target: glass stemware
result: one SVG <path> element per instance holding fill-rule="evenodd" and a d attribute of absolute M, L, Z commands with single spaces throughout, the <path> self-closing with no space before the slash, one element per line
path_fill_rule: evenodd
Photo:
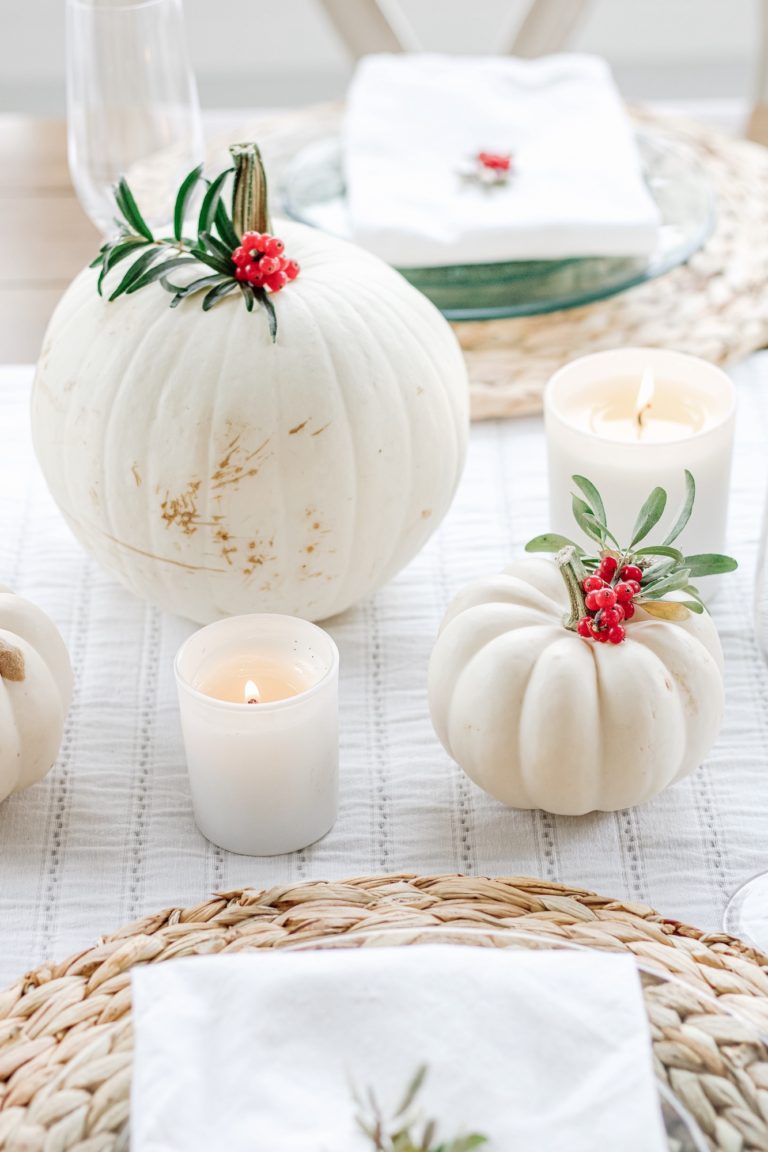
<path fill-rule="evenodd" d="M 724 915 L 724 930 L 729 934 L 740 938 L 768 953 L 768 870 L 754 876 L 741 885 L 731 897 L 726 907 Z M 758 553 L 755 587 L 754 614 L 757 640 L 764 660 L 768 661 L 768 501 L 765 507 Z"/>
<path fill-rule="evenodd" d="M 182 179 L 203 157 L 203 136 L 196 87 L 187 52 L 181 0 L 67 0 L 67 90 L 69 167 L 75 190 L 86 213 L 106 237 L 116 231 L 113 186 L 120 176 L 126 177 L 150 226 L 162 226 L 171 220 L 174 196 Z"/>

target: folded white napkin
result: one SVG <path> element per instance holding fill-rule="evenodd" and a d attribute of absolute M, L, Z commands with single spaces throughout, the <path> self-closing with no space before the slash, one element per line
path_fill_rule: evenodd
<path fill-rule="evenodd" d="M 653 1074 L 648 1029 L 636 970 L 630 957 L 559 952 L 527 953 L 458 946 L 422 946 L 185 959 L 135 970 L 133 982 L 135 1052 L 131 1114 L 132 1152 L 372 1152 L 371 1144 L 356 1127 L 351 1083 L 363 1094 L 371 1087 L 387 1111 L 392 1109 L 420 1065 L 429 1069 L 417 1103 L 423 1119 L 434 1118 L 445 1142 L 474 1131 L 488 1136 L 487 1152 L 584 1152 L 612 1148 L 628 1152 L 662 1152 L 666 1147 Z"/>
<path fill-rule="evenodd" d="M 644 183 L 635 139 L 606 62 L 596 57 L 563 54 L 529 61 L 505 57 L 456 57 L 428 54 L 367 56 L 358 66 L 349 92 L 343 140 L 352 239 L 399 267 L 609 255 L 645 255 L 656 246 L 659 222 L 657 208 Z M 465 160 L 481 150 L 514 154 L 515 174 L 508 184 L 489 188 L 461 177 L 457 171 Z"/>

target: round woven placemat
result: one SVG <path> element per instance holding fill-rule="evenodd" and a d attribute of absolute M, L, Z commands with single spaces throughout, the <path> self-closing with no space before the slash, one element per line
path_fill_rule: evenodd
<path fill-rule="evenodd" d="M 712 1149 L 733 1152 L 768 1148 L 768 1050 L 762 1038 L 768 1034 L 768 959 L 727 936 L 708 936 L 677 922 L 663 919 L 650 908 L 535 879 L 400 875 L 362 878 L 344 882 L 312 882 L 265 891 L 241 890 L 222 894 L 197 907 L 169 909 L 132 924 L 62 963 L 43 966 L 0 994 L 0 1148 L 13 1152 L 114 1152 L 127 1149 L 132 1047 L 129 980 L 134 966 L 185 956 L 275 948 L 375 928 L 467 927 L 492 932 L 502 927 L 596 948 L 631 952 L 643 966 L 677 978 L 645 988 L 657 1070 L 698 1121 Z"/>
<path fill-rule="evenodd" d="M 554 370 L 577 356 L 606 348 L 635 345 L 667 347 L 695 354 L 722 365 L 768 344 L 768 149 L 691 121 L 672 120 L 646 110 L 631 110 L 637 124 L 654 130 L 708 169 L 718 197 L 718 221 L 710 241 L 688 263 L 655 280 L 593 304 L 536 316 L 454 325 L 468 362 L 472 391 L 472 414 L 475 419 L 525 415 L 540 411 L 543 386 Z M 279 177 L 281 166 L 307 142 L 339 132 L 340 106 L 323 105 L 289 112 L 272 113 L 252 118 L 237 131 L 261 142 L 269 169 Z M 211 154 L 218 167 L 229 162 L 224 145 L 233 137 L 217 139 Z"/>

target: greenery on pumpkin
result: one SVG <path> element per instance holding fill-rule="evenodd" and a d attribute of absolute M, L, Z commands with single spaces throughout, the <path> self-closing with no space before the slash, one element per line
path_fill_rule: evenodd
<path fill-rule="evenodd" d="M 665 619 L 683 619 L 689 611 L 700 613 L 706 610 L 699 591 L 691 581 L 701 577 L 732 572 L 737 568 L 737 561 L 729 556 L 712 553 L 687 555 L 673 546 L 690 519 L 696 495 L 694 476 L 685 469 L 685 493 L 682 505 L 669 532 L 658 545 L 641 544 L 665 514 L 668 493 L 661 487 L 654 488 L 638 513 L 629 544 L 623 547 L 608 527 L 605 506 L 596 486 L 584 476 L 574 475 L 572 479 L 582 495 L 572 494 L 573 515 L 584 534 L 595 542 L 600 550 L 598 555 L 588 555 L 582 547 L 562 535 L 551 533 L 535 537 L 525 546 L 528 552 L 555 553 L 566 547 L 573 547 L 586 575 L 595 572 L 604 556 L 611 555 L 617 559 L 619 571 L 624 565 L 637 565 L 643 572 L 641 592 L 636 602 L 649 614 Z M 683 591 L 687 600 L 667 600 L 667 595 Z"/>
<path fill-rule="evenodd" d="M 211 181 L 204 178 L 201 164 L 190 172 L 179 187 L 174 207 L 172 236 L 155 237 L 143 217 L 125 178 L 121 178 L 114 190 L 116 203 L 122 218 L 116 221 L 119 228 L 118 235 L 104 244 L 91 266 L 101 268 L 97 284 L 99 295 L 103 294 L 105 279 L 120 264 L 130 260 L 129 267 L 107 298 L 111 301 L 136 292 L 156 282 L 172 296 L 170 306 L 175 307 L 187 297 L 203 293 L 202 309 L 208 311 L 227 295 L 239 288 L 249 313 L 258 302 L 266 311 L 272 341 L 276 339 L 277 321 L 274 307 L 265 289 L 236 279 L 232 253 L 241 241 L 233 222 L 233 213 L 225 208 L 223 197 L 226 180 L 236 169 L 228 168 Z M 198 215 L 195 237 L 186 236 L 183 231 L 186 213 L 193 194 L 200 182 L 207 186 Z M 182 268 L 200 268 L 202 264 L 208 271 L 183 285 L 175 283 L 171 274 Z M 254 145 L 259 167 L 262 162 Z"/>
<path fill-rule="evenodd" d="M 372 1089 L 368 1089 L 363 1099 L 355 1092 L 355 1101 L 359 1110 L 356 1119 L 359 1128 L 368 1137 L 375 1152 L 470 1152 L 487 1143 L 487 1137 L 476 1133 L 457 1137 L 449 1141 L 438 1140 L 436 1122 L 432 1120 L 420 1124 L 414 1112 L 415 1102 L 427 1076 L 427 1067 L 422 1065 L 411 1080 L 399 1105 L 389 1117 L 385 1115 Z"/>

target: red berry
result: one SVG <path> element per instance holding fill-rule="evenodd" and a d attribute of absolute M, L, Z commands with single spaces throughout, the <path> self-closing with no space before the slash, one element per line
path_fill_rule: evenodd
<path fill-rule="evenodd" d="M 592 630 L 593 624 L 592 617 L 586 616 L 580 619 L 577 626 L 577 631 L 580 636 L 587 638 L 591 638 L 593 633 Z"/>
<path fill-rule="evenodd" d="M 601 630 L 595 630 L 593 633 L 593 639 L 600 643 L 605 643 L 609 640 L 609 635 L 607 631 Z"/>
<path fill-rule="evenodd" d="M 250 257 L 246 250 L 241 246 L 234 249 L 231 257 L 234 263 L 238 266 L 242 266 L 245 264 L 250 262 Z"/>
<path fill-rule="evenodd" d="M 604 586 L 592 594 L 599 609 L 613 608 L 616 603 L 616 594 L 612 588 Z"/>
<path fill-rule="evenodd" d="M 272 292 L 276 292 L 281 290 L 287 282 L 287 278 L 284 272 L 278 271 L 265 277 L 265 282 Z"/>
<path fill-rule="evenodd" d="M 235 271 L 235 276 L 237 280 L 245 280 L 248 278 L 243 267 L 238 266 Z"/>
<path fill-rule="evenodd" d="M 582 585 L 583 590 L 588 593 L 594 591 L 596 591 L 604 586 L 604 580 L 599 576 L 592 575 L 584 578 Z"/>
<path fill-rule="evenodd" d="M 614 587 L 614 589 L 618 603 L 623 604 L 629 603 L 632 599 L 635 593 L 632 585 L 625 581 L 619 581 Z"/>
<path fill-rule="evenodd" d="M 641 582 L 643 574 L 641 569 L 636 565 L 626 565 L 621 569 L 620 576 L 621 580 L 628 581 L 633 580 L 638 582 Z"/>
<path fill-rule="evenodd" d="M 600 622 L 602 626 L 608 629 L 616 625 L 620 624 L 625 617 L 624 609 L 620 604 L 616 604 L 614 607 L 603 610 L 600 618 Z"/>
<path fill-rule="evenodd" d="M 298 263 L 294 260 L 285 261 L 282 269 L 289 280 L 294 280 L 299 275 L 300 267 Z"/>
<path fill-rule="evenodd" d="M 608 555 L 602 558 L 598 570 L 598 574 L 606 581 L 610 581 L 615 574 L 618 566 L 618 562 L 615 557 Z"/>
<path fill-rule="evenodd" d="M 635 612 L 635 606 L 630 602 L 623 605 L 624 611 L 624 620 L 630 620 L 634 616 Z"/>
<path fill-rule="evenodd" d="M 639 582 L 632 579 L 627 581 L 629 585 L 633 592 L 633 595 L 637 595 L 641 591 L 641 587 Z"/>
<path fill-rule="evenodd" d="M 261 253 L 265 253 L 269 242 L 272 238 L 267 234 L 260 235 L 256 234 L 258 238 L 254 242 L 253 246 L 255 250 Z"/>
<path fill-rule="evenodd" d="M 264 255 L 259 262 L 259 270 L 265 277 L 277 272 L 280 271 L 280 267 L 279 260 L 273 257 L 266 255 Z"/>
<path fill-rule="evenodd" d="M 621 643 L 625 638 L 625 629 L 619 625 L 615 625 L 608 630 L 607 637 L 610 643 L 615 644 Z"/>
<path fill-rule="evenodd" d="M 586 607 L 589 611 L 594 612 L 598 611 L 600 606 L 596 599 L 597 592 L 593 591 L 586 594 L 585 601 Z"/>
<path fill-rule="evenodd" d="M 284 252 L 284 242 L 278 238 L 274 237 L 268 237 L 264 250 L 266 255 L 272 257 L 278 257 Z"/>

